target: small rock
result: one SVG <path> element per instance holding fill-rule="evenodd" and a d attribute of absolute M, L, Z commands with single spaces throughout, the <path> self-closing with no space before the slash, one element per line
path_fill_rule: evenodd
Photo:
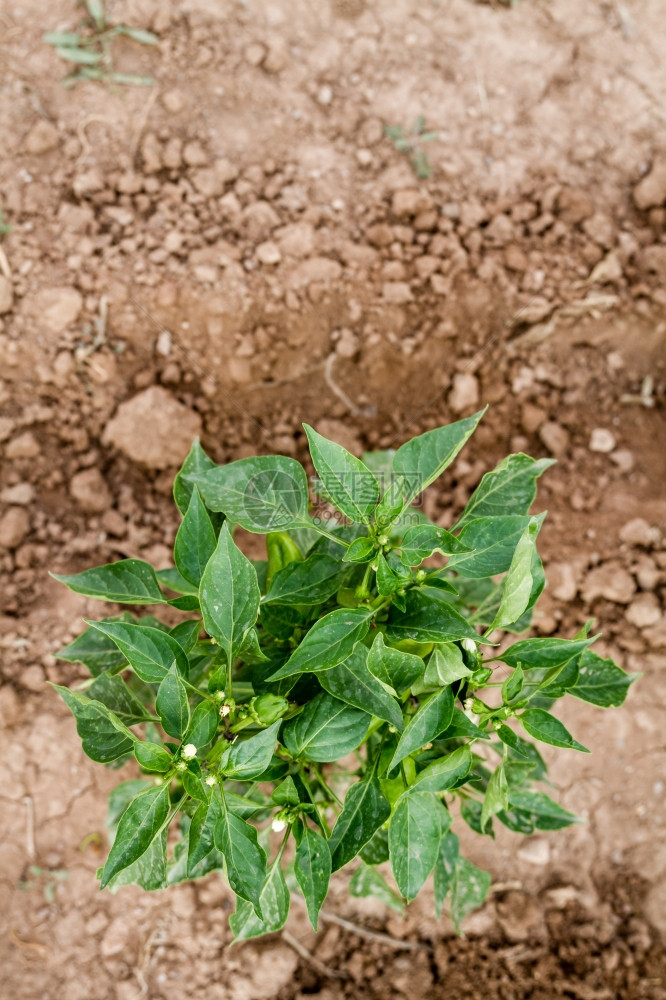
<path fill-rule="evenodd" d="M 398 305 L 409 303 L 413 300 L 413 295 L 409 284 L 405 282 L 384 282 L 382 289 L 383 299 L 388 303 Z"/>
<path fill-rule="evenodd" d="M 76 175 L 73 180 L 72 187 L 75 195 L 79 198 L 86 198 L 103 190 L 105 185 L 103 176 L 98 168 L 93 168 L 88 171 Z"/>
<path fill-rule="evenodd" d="M 547 418 L 547 414 L 545 410 L 540 407 L 528 402 L 523 405 L 521 413 L 521 426 L 526 434 L 532 434 L 538 431 Z"/>
<path fill-rule="evenodd" d="M 153 133 L 149 132 L 144 137 L 141 143 L 141 153 L 143 169 L 144 173 L 155 173 L 161 170 L 163 166 L 162 152 L 162 148 L 157 136 Z"/>
<path fill-rule="evenodd" d="M 59 142 L 59 133 L 56 127 L 46 120 L 40 120 L 29 132 L 26 138 L 26 149 L 29 154 L 36 155 L 40 155 L 56 148 Z"/>
<path fill-rule="evenodd" d="M 619 536 L 621 541 L 629 545 L 650 548 L 659 544 L 661 536 L 660 530 L 656 527 L 652 526 L 642 518 L 638 517 L 627 522 L 620 531 Z"/>
<path fill-rule="evenodd" d="M 293 257 L 302 258 L 310 256 L 314 250 L 315 240 L 315 229 L 310 223 L 300 222 L 290 224 L 277 230 L 275 236 L 283 253 Z"/>
<path fill-rule="evenodd" d="M 581 189 L 564 187 L 557 198 L 557 211 L 560 218 L 568 224 L 575 225 L 594 215 L 594 206 L 587 193 Z"/>
<path fill-rule="evenodd" d="M 653 559 L 646 555 L 642 554 L 637 557 L 635 564 L 632 567 L 632 571 L 636 578 L 641 589 L 648 591 L 653 590 L 659 582 L 661 574 Z"/>
<path fill-rule="evenodd" d="M 651 171 L 634 187 L 633 196 L 636 207 L 642 211 L 655 207 L 659 207 L 666 202 L 666 161 L 653 165 Z"/>
<path fill-rule="evenodd" d="M 77 473 L 72 477 L 69 487 L 70 493 L 86 513 L 102 513 L 112 504 L 112 498 L 106 483 L 99 470 L 95 468 L 90 468 Z"/>
<path fill-rule="evenodd" d="M 297 955 L 287 946 L 280 944 L 266 944 L 261 949 L 246 946 L 244 951 L 243 976 L 236 974 L 229 977 L 229 1000 L 268 1000 L 276 995 L 292 982 L 300 961 Z"/>
<path fill-rule="evenodd" d="M 34 500 L 34 490 L 31 483 L 23 482 L 6 488 L 0 493 L 0 500 L 8 504 L 24 506 L 29 505 Z"/>
<path fill-rule="evenodd" d="M 119 538 L 125 536 L 127 529 L 127 524 L 125 518 L 117 511 L 113 509 L 107 509 L 104 513 L 101 519 L 101 525 L 103 530 L 114 536 Z"/>
<path fill-rule="evenodd" d="M 556 422 L 552 421 L 547 421 L 539 428 L 539 437 L 546 448 L 554 455 L 559 458 L 565 455 L 569 447 L 570 437 L 568 431 Z"/>
<path fill-rule="evenodd" d="M 366 238 L 371 245 L 380 248 L 387 247 L 394 241 L 393 230 L 387 223 L 377 223 L 369 228 L 366 233 Z"/>
<path fill-rule="evenodd" d="M 633 453 L 627 449 L 619 449 L 612 453 L 610 457 L 621 473 L 626 474 L 630 472 L 634 468 L 635 460 Z"/>
<path fill-rule="evenodd" d="M 120 405 L 115 415 L 107 425 L 102 438 L 104 444 L 116 447 L 131 459 L 154 469 L 165 469 L 180 465 L 190 449 L 193 439 L 201 433 L 201 419 L 199 415 L 178 401 L 163 387 L 151 386 Z"/>
<path fill-rule="evenodd" d="M 15 423 L 10 417 L 0 417 L 0 442 L 7 440 L 13 432 L 15 427 Z"/>
<path fill-rule="evenodd" d="M 577 595 L 578 586 L 576 574 L 572 565 L 564 562 L 556 562 L 549 564 L 547 578 L 549 592 L 558 600 L 567 603 L 573 601 Z"/>
<path fill-rule="evenodd" d="M 352 454 L 356 455 L 360 455 L 363 449 L 358 438 L 345 422 L 332 419 L 325 418 L 317 422 L 316 430 L 325 437 L 341 445 Z"/>
<path fill-rule="evenodd" d="M 632 576 L 617 561 L 610 561 L 592 569 L 587 575 L 582 585 L 582 596 L 586 603 L 590 604 L 600 597 L 619 604 L 629 604 L 635 593 L 636 588 Z"/>
<path fill-rule="evenodd" d="M 518 856 L 521 860 L 537 866 L 545 866 L 549 864 L 551 854 L 549 842 L 545 838 L 537 837 L 530 837 L 525 839 L 517 852 Z"/>
<path fill-rule="evenodd" d="M 327 106 L 331 104 L 333 97 L 333 91 L 331 87 L 327 85 L 323 85 L 319 90 L 317 94 L 317 103 L 323 106 Z"/>
<path fill-rule="evenodd" d="M 522 273 L 526 271 L 529 263 L 525 254 L 521 248 L 516 244 L 512 244 L 507 246 L 504 252 L 504 261 L 507 268 L 518 273 Z"/>
<path fill-rule="evenodd" d="M 183 159 L 186 164 L 190 166 L 206 166 L 210 159 L 199 141 L 194 140 L 186 144 L 183 150 Z"/>
<path fill-rule="evenodd" d="M 162 102 L 166 110 L 172 114 L 176 114 L 183 110 L 185 106 L 185 100 L 180 91 L 174 90 L 166 91 L 162 96 Z"/>
<path fill-rule="evenodd" d="M 611 219 L 603 213 L 597 212 L 590 218 L 585 220 L 583 224 L 583 229 L 587 236 L 604 249 L 610 250 L 613 245 L 614 239 L 614 228 Z"/>
<path fill-rule="evenodd" d="M 659 602 L 655 594 L 651 593 L 642 593 L 637 596 L 628 607 L 626 614 L 626 618 L 632 624 L 641 629 L 649 627 L 657 623 L 661 616 L 661 610 Z"/>
<path fill-rule="evenodd" d="M 338 281 L 342 275 L 342 268 L 339 262 L 330 258 L 322 257 L 312 257 L 300 263 L 290 277 L 290 285 L 292 289 L 296 289 L 308 286 L 314 282 L 325 284 Z"/>
<path fill-rule="evenodd" d="M 448 402 L 449 406 L 454 413 L 459 414 L 476 406 L 479 401 L 479 385 L 477 377 L 470 373 L 458 373 L 454 375 L 452 388 L 448 396 Z"/>
<path fill-rule="evenodd" d="M 164 328 L 159 334 L 157 338 L 155 348 L 157 353 L 164 357 L 168 357 L 170 355 L 172 346 L 172 334 Z"/>
<path fill-rule="evenodd" d="M 3 275 L 0 275 L 0 315 L 10 312 L 13 306 L 13 288 L 12 283 L 8 278 Z"/>
<path fill-rule="evenodd" d="M 280 263 L 282 256 L 278 245 L 272 241 L 267 241 L 258 245 L 256 252 L 256 256 L 261 263 L 267 265 L 276 265 Z"/>
<path fill-rule="evenodd" d="M 40 453 L 40 446 L 32 432 L 28 431 L 12 439 L 6 447 L 6 457 L 12 460 L 19 459 L 36 458 Z"/>
<path fill-rule="evenodd" d="M 285 68 L 288 62 L 288 54 L 285 41 L 279 36 L 273 36 L 266 41 L 267 53 L 263 63 L 263 69 L 272 74 L 278 74 Z"/>
<path fill-rule="evenodd" d="M 392 201 L 392 212 L 398 218 L 402 219 L 411 218 L 432 207 L 432 202 L 429 196 L 418 189 L 399 189 L 394 193 Z"/>
<path fill-rule="evenodd" d="M 666 880 L 662 877 L 649 891 L 645 901 L 645 915 L 650 922 L 662 935 L 666 935 Z"/>
<path fill-rule="evenodd" d="M 535 900 L 523 892 L 512 891 L 508 893 L 502 900 L 497 902 L 497 913 L 499 922 L 505 934 L 510 942 L 515 943 L 538 940 L 541 935 L 544 919 L 543 915 Z"/>
<path fill-rule="evenodd" d="M 20 721 L 21 715 L 21 704 L 18 696 L 12 685 L 6 684 L 0 687 L 0 724 L 3 728 L 7 728 L 16 724 Z"/>
<path fill-rule="evenodd" d="M 614 450 L 617 443 L 614 435 L 610 430 L 603 428 L 595 428 L 591 434 L 589 444 L 589 450 L 597 453 L 608 454 Z"/>
<path fill-rule="evenodd" d="M 250 65 L 256 67 L 261 65 L 266 55 L 266 48 L 260 43 L 251 43 L 243 49 L 243 55 L 246 62 Z"/>
<path fill-rule="evenodd" d="M 81 294 L 74 287 L 50 287 L 39 290 L 34 297 L 31 310 L 35 321 L 48 332 L 55 334 L 61 333 L 79 317 L 83 304 Z"/>
<path fill-rule="evenodd" d="M 271 205 L 265 201 L 257 201 L 246 208 L 243 214 L 244 227 L 249 240 L 264 241 L 280 223 L 279 217 Z"/>
<path fill-rule="evenodd" d="M 657 649 L 666 648 L 666 616 L 662 616 L 657 624 L 643 630 L 642 634 L 652 648 Z"/>
<path fill-rule="evenodd" d="M 30 529 L 30 524 L 27 512 L 20 506 L 9 508 L 0 520 L 0 547 L 8 549 L 13 549 L 19 546 L 24 539 Z"/>
<path fill-rule="evenodd" d="M 545 898 L 548 906 L 558 910 L 562 910 L 579 899 L 579 892 L 577 888 L 571 885 L 565 885 L 549 889 L 545 894 Z"/>
<path fill-rule="evenodd" d="M 23 669 L 20 676 L 20 684 L 29 690 L 37 693 L 44 692 L 45 686 L 45 674 L 43 668 L 36 664 L 32 664 Z"/>
<path fill-rule="evenodd" d="M 359 348 L 359 344 L 358 339 L 352 330 L 348 328 L 343 328 L 335 345 L 336 353 L 341 357 L 351 359 L 357 355 Z"/>

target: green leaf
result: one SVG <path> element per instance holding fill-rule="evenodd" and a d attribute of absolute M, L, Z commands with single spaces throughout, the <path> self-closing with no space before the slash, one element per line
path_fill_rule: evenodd
<path fill-rule="evenodd" d="M 103 58 L 101 53 L 82 48 L 75 46 L 70 47 L 66 46 L 56 46 L 57 55 L 64 60 L 78 64 L 89 65 L 99 64 Z"/>
<path fill-rule="evenodd" d="M 170 770 L 173 764 L 173 759 L 163 746 L 150 742 L 145 742 L 137 741 L 134 745 L 134 755 L 141 767 L 150 772 L 166 773 Z"/>
<path fill-rule="evenodd" d="M 96 27 L 101 31 L 105 26 L 105 13 L 103 0 L 85 0 L 86 5 L 88 12 L 95 22 Z"/>
<path fill-rule="evenodd" d="M 514 750 L 516 754 L 522 757 L 529 758 L 528 748 L 530 744 L 523 740 L 507 726 L 503 724 L 498 724 L 495 728 L 496 733 L 502 743 Z"/>
<path fill-rule="evenodd" d="M 434 892 L 435 908 L 437 919 L 441 919 L 443 905 L 447 894 L 452 885 L 456 866 L 459 856 L 459 837 L 448 831 L 441 839 L 436 863 L 434 869 Z"/>
<path fill-rule="evenodd" d="M 437 552 L 448 555 L 467 551 L 466 547 L 454 536 L 444 529 L 432 524 L 422 524 L 409 527 L 405 533 L 400 544 L 400 555 L 402 563 L 407 567 L 417 567 L 427 558 Z"/>
<path fill-rule="evenodd" d="M 236 546 L 231 536 L 227 521 L 220 530 L 217 546 L 207 565 L 201 581 L 200 590 L 201 607 L 205 629 L 219 644 L 226 654 L 228 664 L 231 664 L 247 633 L 257 620 L 260 598 L 260 593 L 256 571 L 250 561 Z"/>
<path fill-rule="evenodd" d="M 517 621 L 527 608 L 529 603 L 533 585 L 532 568 L 540 522 L 535 518 L 527 525 L 516 546 L 504 585 L 498 611 L 489 629 L 503 628 Z"/>
<path fill-rule="evenodd" d="M 385 797 L 373 772 L 370 776 L 350 787 L 345 798 L 343 808 L 333 829 L 329 843 L 332 859 L 332 870 L 336 871 L 343 867 L 357 855 L 389 817 L 391 812 L 390 805 Z"/>
<path fill-rule="evenodd" d="M 197 808 L 192 818 L 189 830 L 188 845 L 187 870 L 188 877 L 192 877 L 196 867 L 214 848 L 216 826 L 222 815 L 222 808 L 218 789 L 216 788 L 207 800 L 202 802 Z"/>
<path fill-rule="evenodd" d="M 270 677 L 271 682 L 300 673 L 326 670 L 337 665 L 347 659 L 357 643 L 365 637 L 369 628 L 372 611 L 366 608 L 356 609 L 336 609 L 317 621 L 312 627 L 284 666 Z"/>
<path fill-rule="evenodd" d="M 156 45 L 158 42 L 158 37 L 151 32 L 144 29 L 135 28 L 124 25 L 118 25 L 116 28 L 117 33 L 124 35 L 142 44 L 149 45 Z"/>
<path fill-rule="evenodd" d="M 186 653 L 189 653 L 197 643 L 202 624 L 201 619 L 189 619 L 182 622 L 170 629 L 169 633 L 176 641 Z"/>
<path fill-rule="evenodd" d="M 407 595 L 405 613 L 392 608 L 387 628 L 386 635 L 389 640 L 397 640 L 410 639 L 423 642 L 445 642 L 466 638 L 479 642 L 483 641 L 473 627 L 446 601 L 412 589 Z"/>
<path fill-rule="evenodd" d="M 192 743 L 199 749 L 206 747 L 213 739 L 217 731 L 220 720 L 218 708 L 210 702 L 202 701 L 194 709 L 188 729 L 183 739 L 183 743 Z"/>
<path fill-rule="evenodd" d="M 450 723 L 453 714 L 454 702 L 451 688 L 447 687 L 435 693 L 422 703 L 416 713 L 407 724 L 399 742 L 389 768 L 389 772 L 408 756 L 418 750 L 444 732 Z"/>
<path fill-rule="evenodd" d="M 100 674 L 85 692 L 89 698 L 102 703 L 128 727 L 140 722 L 149 720 L 151 717 L 144 705 L 137 699 L 120 677 Z"/>
<path fill-rule="evenodd" d="M 294 872 L 307 906 L 309 919 L 315 931 L 318 929 L 318 915 L 327 894 L 332 869 L 331 852 L 328 843 L 320 834 L 310 829 L 305 822 L 300 820 L 296 829 L 297 844 L 294 862 Z"/>
<path fill-rule="evenodd" d="M 299 804 L 300 800 L 300 796 L 294 780 L 291 776 L 287 776 L 275 789 L 271 797 L 272 801 L 277 805 L 286 805 L 295 806 Z"/>
<path fill-rule="evenodd" d="M 527 526 L 535 520 L 539 528 L 546 514 L 540 514 L 533 518 L 526 516 L 504 516 L 479 518 L 468 522 L 458 538 L 471 550 L 466 553 L 451 555 L 446 569 L 454 569 L 464 577 L 471 579 L 483 579 L 509 571 L 515 550 Z"/>
<path fill-rule="evenodd" d="M 401 707 L 380 682 L 370 671 L 367 666 L 368 650 L 360 643 L 345 662 L 325 671 L 318 672 L 317 677 L 323 688 L 330 694 L 344 702 L 388 722 L 401 732 L 403 728 L 403 719 Z"/>
<path fill-rule="evenodd" d="M 128 885 L 138 885 L 146 891 L 155 891 L 165 888 L 167 884 L 167 830 L 165 829 L 156 835 L 146 850 L 137 860 L 120 871 L 109 881 L 107 888 L 113 893 L 122 887 Z"/>
<path fill-rule="evenodd" d="M 575 740 L 561 722 L 543 709 L 535 708 L 528 708 L 518 718 L 528 734 L 539 741 L 555 746 L 576 749 L 586 753 L 591 752 Z"/>
<path fill-rule="evenodd" d="M 561 829 L 581 821 L 578 817 L 553 801 L 549 796 L 544 793 L 528 790 L 514 789 L 509 791 L 508 800 L 510 807 L 519 811 L 525 815 L 533 827 L 540 830 L 549 831 Z"/>
<path fill-rule="evenodd" d="M 168 783 L 146 789 L 132 799 L 121 817 L 112 847 L 104 867 L 101 882 L 101 888 L 105 887 L 116 874 L 126 868 L 142 856 L 160 831 L 168 816 L 170 804 Z"/>
<path fill-rule="evenodd" d="M 257 915 L 261 917 L 260 898 L 266 879 L 266 854 L 258 842 L 256 829 L 230 810 L 223 795 L 221 813 L 215 827 L 214 841 L 217 848 L 224 856 L 230 885 L 234 892 L 252 904 Z"/>
<path fill-rule="evenodd" d="M 362 898 L 372 897 L 399 913 L 404 915 L 405 907 L 403 900 L 390 887 L 381 873 L 376 868 L 363 863 L 353 874 L 349 884 L 349 892 L 353 897 Z"/>
<path fill-rule="evenodd" d="M 554 463 L 554 459 L 545 459 L 535 460 L 525 454 L 519 453 L 508 456 L 492 471 L 484 475 L 479 485 L 472 495 L 457 525 L 461 527 L 472 519 L 503 515 L 526 515 L 536 496 L 536 479 Z"/>
<path fill-rule="evenodd" d="M 156 572 L 157 579 L 161 586 L 167 589 L 175 591 L 178 594 L 185 596 L 198 597 L 198 585 L 190 584 L 175 567 L 170 567 Z"/>
<path fill-rule="evenodd" d="M 78 734 L 81 738 L 83 751 L 90 759 L 102 763 L 108 763 L 132 751 L 134 743 L 137 738 L 106 706 L 79 693 L 54 684 L 54 688 L 61 696 L 74 716 Z"/>
<path fill-rule="evenodd" d="M 256 779 L 266 771 L 271 761 L 281 723 L 279 720 L 270 726 L 256 734 L 245 739 L 241 737 L 228 747 L 220 762 L 220 771 L 228 778 L 239 780 L 249 780 Z"/>
<path fill-rule="evenodd" d="M 160 589 L 153 567 L 139 559 L 125 559 L 70 575 L 51 574 L 53 578 L 63 583 L 71 590 L 82 595 L 119 603 L 142 605 L 165 603 L 165 598 Z"/>
<path fill-rule="evenodd" d="M 439 801 L 432 792 L 410 791 L 401 797 L 391 818 L 389 830 L 389 841 L 391 868 L 401 894 L 408 900 L 413 900 L 422 887 L 437 861 L 445 814 Z"/>
<path fill-rule="evenodd" d="M 430 764 L 418 773 L 412 787 L 420 791 L 435 792 L 440 793 L 457 786 L 460 782 L 470 771 L 472 764 L 472 755 L 468 746 L 463 746 Z"/>
<path fill-rule="evenodd" d="M 424 668 L 424 663 L 421 657 L 396 649 L 385 644 L 383 633 L 378 632 L 368 653 L 367 665 L 372 674 L 385 684 L 389 685 L 399 694 L 405 692 L 423 676 Z"/>
<path fill-rule="evenodd" d="M 465 665 L 460 647 L 453 642 L 439 644 L 430 656 L 424 677 L 424 683 L 428 686 L 447 686 L 460 679 L 471 676 L 472 672 Z"/>
<path fill-rule="evenodd" d="M 207 564 L 216 548 L 217 539 L 213 525 L 196 486 L 193 490 L 189 505 L 177 532 L 174 547 L 174 560 L 179 571 L 185 580 L 198 587 Z"/>
<path fill-rule="evenodd" d="M 335 506 L 353 522 L 368 524 L 380 498 L 379 487 L 376 478 L 363 462 L 351 454 L 342 446 L 325 438 L 308 425 L 304 424 L 313 464 L 323 486 L 326 495 Z"/>
<path fill-rule="evenodd" d="M 493 773 L 489 779 L 484 798 L 481 815 L 481 826 L 485 833 L 490 819 L 508 807 L 508 784 L 505 769 L 500 765 Z"/>
<path fill-rule="evenodd" d="M 377 507 L 375 514 L 375 520 L 377 525 L 380 529 L 386 528 L 396 520 L 404 509 L 402 482 L 401 478 L 392 478 L 389 483 Z M 389 461 L 387 470 L 380 470 L 390 472 L 392 460 L 392 455 Z"/>
<path fill-rule="evenodd" d="M 149 76 L 116 72 L 110 73 L 110 78 L 113 82 L 130 86 L 152 86 L 155 82 L 153 78 Z"/>
<path fill-rule="evenodd" d="M 67 48 L 78 46 L 81 40 L 78 34 L 74 32 L 47 32 L 42 37 L 42 41 L 53 46 L 63 46 Z"/>
<path fill-rule="evenodd" d="M 514 644 L 497 657 L 512 668 L 519 665 L 525 670 L 540 668 L 546 668 L 550 669 L 567 664 L 571 659 L 580 655 L 598 636 L 570 640 L 553 638 L 531 639 L 522 640 Z"/>
<path fill-rule="evenodd" d="M 160 683 L 169 671 L 174 667 L 186 677 L 190 668 L 186 654 L 173 637 L 157 628 L 121 622 L 100 621 L 88 623 L 94 628 L 110 637 L 129 662 L 136 675 L 146 683 Z"/>
<path fill-rule="evenodd" d="M 238 900 L 236 912 L 229 917 L 229 924 L 234 936 L 234 942 L 238 942 L 278 931 L 283 927 L 288 917 L 290 905 L 290 896 L 278 858 L 271 866 L 259 899 L 258 912 L 254 910 L 252 904 L 242 899 Z"/>
<path fill-rule="evenodd" d="M 202 448 L 198 436 L 194 441 L 189 453 L 174 480 L 173 491 L 174 500 L 181 514 L 185 515 L 189 506 L 194 487 L 189 477 L 203 474 L 218 467 Z"/>
<path fill-rule="evenodd" d="M 455 705 L 453 709 L 451 724 L 440 736 L 441 740 L 464 738 L 479 739 L 489 739 L 488 735 L 468 719 L 464 712 Z"/>
<path fill-rule="evenodd" d="M 323 553 L 314 553 L 302 562 L 292 562 L 275 574 L 264 601 L 287 605 L 310 606 L 323 603 L 333 596 L 341 586 L 341 578 L 346 572 L 346 567 L 341 566 L 339 559 Z"/>
<path fill-rule="evenodd" d="M 523 687 L 524 681 L 524 673 L 522 667 L 517 666 L 502 684 L 502 698 L 504 703 L 508 703 L 515 699 L 520 693 Z"/>
<path fill-rule="evenodd" d="M 281 741 L 292 756 L 319 762 L 327 762 L 337 760 L 358 747 L 366 734 L 371 718 L 367 713 L 351 707 L 323 691 L 314 697 L 306 706 L 300 714 L 286 723 L 283 729 Z"/>
<path fill-rule="evenodd" d="M 588 703 L 602 707 L 618 707 L 623 704 L 629 688 L 640 675 L 627 673 L 614 663 L 613 659 L 604 659 L 587 648 L 580 657 L 578 681 L 569 689 L 571 694 Z"/>
<path fill-rule="evenodd" d="M 451 890 L 451 899 L 450 908 L 451 916 L 456 932 L 460 935 L 462 922 L 467 915 L 482 904 L 488 893 L 492 881 L 490 874 L 480 869 L 460 856 L 456 863 Z"/>
<path fill-rule="evenodd" d="M 368 865 L 376 865 L 381 864 L 389 860 L 388 833 L 386 826 L 379 828 L 365 846 L 360 850 L 359 855 Z"/>
<path fill-rule="evenodd" d="M 182 739 L 189 726 L 190 720 L 190 708 L 186 688 L 174 664 L 161 682 L 157 693 L 155 706 L 165 732 L 177 739 Z"/>
<path fill-rule="evenodd" d="M 367 563 L 373 558 L 377 550 L 376 542 L 370 537 L 365 536 L 357 538 L 353 541 L 345 552 L 343 561 L 353 563 Z"/>
<path fill-rule="evenodd" d="M 296 460 L 282 456 L 260 456 L 240 460 L 202 472 L 188 474 L 187 479 L 198 486 L 207 507 L 212 510 L 224 512 L 228 518 L 249 531 L 263 534 L 301 526 L 307 519 L 308 494 L 306 472 Z"/>
<path fill-rule="evenodd" d="M 403 444 L 396 452 L 393 459 L 393 476 L 397 478 L 401 484 L 405 506 L 409 505 L 426 487 L 436 480 L 457 455 L 476 428 L 485 410 L 482 410 L 470 417 L 452 424 L 429 431 Z"/>
<path fill-rule="evenodd" d="M 64 660 L 68 662 L 79 662 L 85 665 L 93 677 L 107 671 L 116 672 L 127 664 L 126 659 L 111 639 L 90 626 L 69 644 L 57 653 L 53 654 L 55 658 Z M 115 617 L 103 620 L 113 622 L 125 620 Z"/>

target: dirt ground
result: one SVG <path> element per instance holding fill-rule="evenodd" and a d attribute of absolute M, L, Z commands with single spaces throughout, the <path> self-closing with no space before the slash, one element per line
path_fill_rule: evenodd
<path fill-rule="evenodd" d="M 65 66 L 40 39 L 44 30 L 73 29 L 82 13 L 73 0 L 0 4 L 0 208 L 12 231 L 0 240 L 0 647 L 0 718 L 4 745 L 0 817 L 0 964 L 6 996 L 52 1000 L 219 1000 L 486 997 L 490 1000 L 663 1000 L 666 996 L 666 627 L 662 609 L 666 600 L 666 50 L 662 0 L 524 0 L 515 6 L 459 0 L 108 0 L 109 17 L 158 34 L 156 49 L 118 40 L 116 68 L 155 76 L 153 87 L 60 86 Z M 549 586 L 539 606 L 537 633 L 570 635 L 593 615 L 604 635 L 598 647 L 643 676 L 619 711 L 572 703 L 563 717 L 594 752 L 587 758 L 556 758 L 552 774 L 559 800 L 586 820 L 568 831 L 535 837 L 470 838 L 466 853 L 496 877 L 492 897 L 457 940 L 447 919 L 436 924 L 427 890 L 403 919 L 375 902 L 351 899 L 340 874 L 318 936 L 295 904 L 285 935 L 229 949 L 229 893 L 217 877 L 150 896 L 133 888 L 99 895 L 93 875 L 103 853 L 105 794 L 120 778 L 83 758 L 71 719 L 45 682 L 75 682 L 79 669 L 51 657 L 100 606 L 65 591 L 46 575 L 132 555 L 167 565 L 177 522 L 169 494 L 173 471 L 196 432 L 218 462 L 264 450 L 305 457 L 303 420 L 355 451 L 388 446 L 489 403 L 489 411 L 473 442 L 425 501 L 428 514 L 448 526 L 483 473 L 511 449 L 559 458 L 543 480 L 539 505 L 550 512 L 541 536 Z M 431 175 L 421 179 L 383 131 L 386 125 L 410 130 L 419 115 L 438 138 L 421 144 Z M 396 940 L 370 939 L 335 922 L 339 917 Z"/>

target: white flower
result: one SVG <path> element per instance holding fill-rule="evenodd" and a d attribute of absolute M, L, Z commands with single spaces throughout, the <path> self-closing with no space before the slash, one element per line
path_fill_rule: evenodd
<path fill-rule="evenodd" d="M 279 833 L 285 830 L 286 826 L 285 820 L 274 818 L 271 827 L 274 833 Z"/>
<path fill-rule="evenodd" d="M 182 756 L 186 759 L 191 759 L 195 757 L 197 753 L 197 748 L 194 744 L 190 743 L 185 745 L 182 749 Z"/>
<path fill-rule="evenodd" d="M 471 653 L 477 653 L 477 645 L 475 641 L 468 638 L 463 638 L 461 644 L 463 649 Z"/>
<path fill-rule="evenodd" d="M 464 710 L 467 712 L 471 712 L 473 707 L 474 702 L 474 698 L 468 697 L 464 702 Z"/>
<path fill-rule="evenodd" d="M 231 710 L 229 705 L 225 704 L 220 707 L 219 712 L 220 716 L 224 718 L 229 715 Z"/>
<path fill-rule="evenodd" d="M 205 784 L 211 787 L 215 786 L 217 782 L 217 780 L 214 775 L 210 774 L 205 778 Z"/>

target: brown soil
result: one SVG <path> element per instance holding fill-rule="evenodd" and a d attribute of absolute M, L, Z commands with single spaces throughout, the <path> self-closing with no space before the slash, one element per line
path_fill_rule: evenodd
<path fill-rule="evenodd" d="M 117 42 L 117 69 L 154 74 L 155 87 L 117 89 L 89 83 L 62 90 L 63 63 L 39 40 L 43 30 L 74 26 L 80 14 L 72 0 L 0 9 L 3 45 L 1 208 L 13 231 L 0 242 L 0 567 L 2 582 L 0 721 L 4 727 L 0 858 L 2 975 L 8 996 L 54 998 L 229 998 L 454 997 L 656 1000 L 666 997 L 665 688 L 666 512 L 665 388 L 666 154 L 663 142 L 666 57 L 660 0 L 496 3 L 353 0 L 215 3 L 210 0 L 108 0 L 111 18 L 158 32 L 157 50 Z M 305 457 L 303 420 L 354 450 L 388 446 L 486 403 L 491 407 L 474 441 L 426 502 L 429 515 L 449 524 L 484 471 L 511 449 L 560 459 L 544 478 L 539 502 L 550 511 L 542 536 L 550 585 L 540 605 L 537 632 L 571 634 L 592 615 L 605 635 L 599 645 L 628 669 L 643 672 L 623 709 L 604 713 L 578 702 L 565 708 L 565 720 L 593 751 L 589 758 L 555 758 L 552 775 L 562 802 L 587 820 L 564 834 L 466 843 L 467 853 L 496 876 L 495 892 L 458 941 L 446 920 L 436 924 L 427 892 L 402 919 L 372 902 L 349 899 L 341 876 L 327 905 L 331 914 L 424 947 L 408 952 L 326 922 L 316 936 L 296 906 L 287 930 L 315 959 L 307 961 L 281 937 L 228 949 L 228 893 L 218 878 L 153 896 L 130 889 L 100 896 L 93 877 L 102 852 L 106 792 L 119 778 L 83 758 L 70 718 L 44 682 L 73 682 L 79 671 L 51 657 L 98 607 L 59 588 L 47 575 L 135 554 L 167 565 L 177 521 L 168 490 L 184 432 L 201 426 L 204 446 L 220 461 L 264 450 Z M 440 138 L 424 145 L 433 175 L 422 181 L 383 133 L 384 125 L 410 126 L 419 114 Z M 120 405 L 157 385 L 155 427 L 142 420 L 122 436 L 109 425 Z M 159 432 L 164 449 L 148 447 Z"/>

